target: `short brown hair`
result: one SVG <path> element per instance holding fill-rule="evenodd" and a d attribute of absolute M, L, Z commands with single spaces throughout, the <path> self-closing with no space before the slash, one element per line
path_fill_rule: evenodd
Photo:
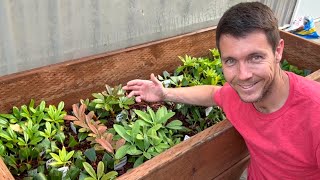
<path fill-rule="evenodd" d="M 254 31 L 260 30 L 265 32 L 267 39 L 273 50 L 275 52 L 277 46 L 280 40 L 280 36 L 278 28 L 278 22 L 274 14 L 271 9 L 267 6 L 261 3 L 257 2 L 248 2 L 246 3 L 240 3 L 234 6 L 227 10 L 221 18 L 218 24 L 216 31 L 216 44 L 219 49 L 221 35 L 226 34 L 231 35 L 235 37 L 244 37 L 250 33 Z"/>

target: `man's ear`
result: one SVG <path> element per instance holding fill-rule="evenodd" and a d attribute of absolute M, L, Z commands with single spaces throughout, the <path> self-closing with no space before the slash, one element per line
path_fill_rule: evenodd
<path fill-rule="evenodd" d="M 285 40 L 281 39 L 280 40 L 277 47 L 276 46 L 275 55 L 276 61 L 279 63 L 281 61 L 284 47 L 284 41 Z"/>

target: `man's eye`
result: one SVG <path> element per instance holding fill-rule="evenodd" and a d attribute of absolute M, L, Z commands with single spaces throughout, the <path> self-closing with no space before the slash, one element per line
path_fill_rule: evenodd
<path fill-rule="evenodd" d="M 263 59 L 263 57 L 259 55 L 256 55 L 252 57 L 252 60 L 255 61 L 261 61 L 259 60 Z"/>
<path fill-rule="evenodd" d="M 235 62 L 235 60 L 233 59 L 227 59 L 226 61 L 225 59 L 225 64 L 229 66 L 233 65 Z"/>

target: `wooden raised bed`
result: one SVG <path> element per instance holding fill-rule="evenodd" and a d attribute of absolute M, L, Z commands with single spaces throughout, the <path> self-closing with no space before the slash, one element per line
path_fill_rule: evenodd
<path fill-rule="evenodd" d="M 105 84 L 114 85 L 123 84 L 132 79 L 139 78 L 149 78 L 150 73 L 160 74 L 163 70 L 172 71 L 180 64 L 179 56 L 187 54 L 196 57 L 208 55 L 208 49 L 215 48 L 215 28 L 209 28 L 195 32 L 112 52 L 65 62 L 14 74 L 0 77 L 0 95 L 1 99 L 0 108 L 0 113 L 9 112 L 14 105 L 18 106 L 28 103 L 32 98 L 37 101 L 44 100 L 49 104 L 56 104 L 63 99 L 66 108 L 70 109 L 72 104 L 79 102 L 79 99 L 91 98 L 91 93 L 103 91 Z M 243 139 L 226 119 L 189 139 L 177 145 L 142 165 L 123 175 L 118 179 L 237 179 L 245 168 L 249 160 L 249 155 Z M 284 56 L 290 63 L 299 67 L 315 71 L 320 69 L 320 45 L 281 31 L 281 35 L 285 42 L 285 49 Z M 13 179 L 11 174 L 0 159 L 0 179 Z M 320 81 L 320 70 L 308 77 Z"/>

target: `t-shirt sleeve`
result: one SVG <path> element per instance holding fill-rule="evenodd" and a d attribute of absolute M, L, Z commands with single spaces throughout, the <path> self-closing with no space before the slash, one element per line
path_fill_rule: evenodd
<path fill-rule="evenodd" d="M 223 108 L 222 105 L 222 100 L 221 96 L 223 87 L 221 88 L 214 93 L 213 98 L 214 101 L 217 105 L 218 106 L 221 108 Z"/>

